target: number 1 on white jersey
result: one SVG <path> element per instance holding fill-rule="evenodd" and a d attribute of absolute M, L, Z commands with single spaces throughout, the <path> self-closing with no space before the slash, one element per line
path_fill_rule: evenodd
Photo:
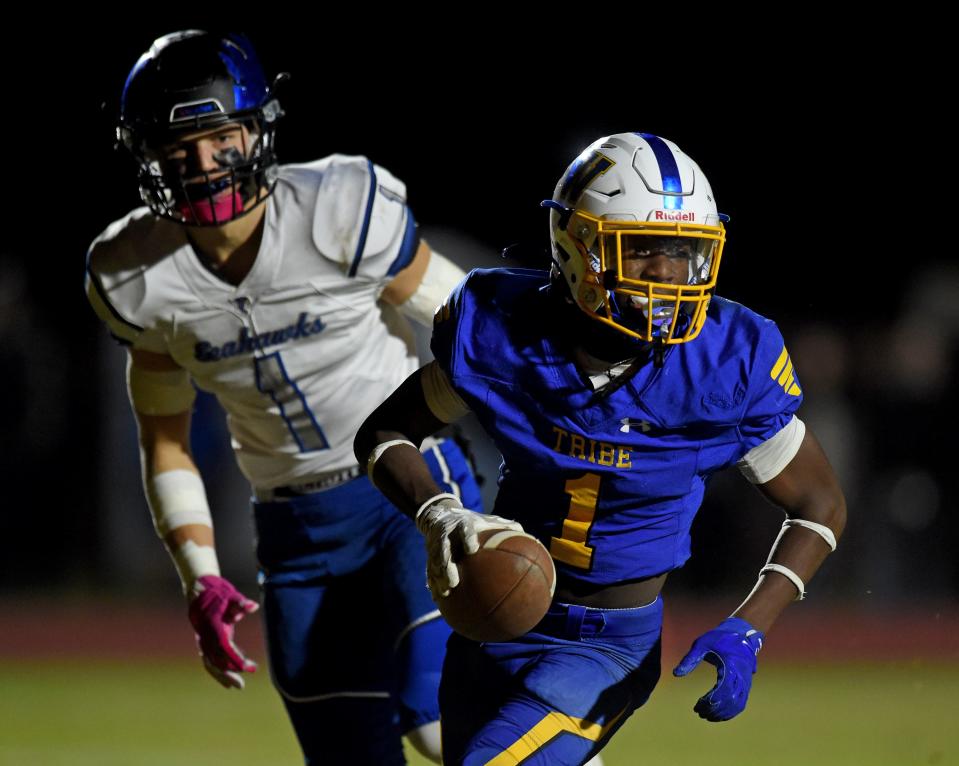
<path fill-rule="evenodd" d="M 329 448 L 329 444 L 322 429 L 308 405 L 306 399 L 295 383 L 289 376 L 278 351 L 267 356 L 254 358 L 256 381 L 258 390 L 269 395 L 278 406 L 280 413 L 287 425 L 301 452 L 315 451 Z"/>

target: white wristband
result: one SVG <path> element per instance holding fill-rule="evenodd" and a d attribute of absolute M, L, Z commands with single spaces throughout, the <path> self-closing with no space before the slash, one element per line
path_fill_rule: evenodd
<path fill-rule="evenodd" d="M 158 535 L 163 537 L 171 531 L 185 525 L 196 524 L 212 527 L 212 519 L 202 480 L 198 474 L 186 469 L 177 469 L 145 477 L 144 481 L 147 498 Z"/>
<path fill-rule="evenodd" d="M 367 463 L 367 475 L 370 481 L 376 486 L 373 476 L 376 462 L 378 461 L 385 451 L 394 446 L 404 444 L 408 445 L 419 451 L 415 444 L 408 440 L 402 439 L 396 439 L 383 442 L 375 446 L 369 456 Z"/>
<path fill-rule="evenodd" d="M 805 594 L 804 584 L 801 578 L 792 570 L 782 565 L 773 563 L 767 563 L 760 571 L 760 578 L 768 572 L 774 572 L 784 576 L 791 581 L 796 588 L 798 592 L 796 599 L 798 601 L 804 600 Z"/>

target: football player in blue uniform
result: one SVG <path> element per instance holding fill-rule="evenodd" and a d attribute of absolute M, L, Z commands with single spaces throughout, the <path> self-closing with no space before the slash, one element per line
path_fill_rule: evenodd
<path fill-rule="evenodd" d="M 434 309 L 464 275 L 420 240 L 402 182 L 364 157 L 334 155 L 299 165 L 278 165 L 273 142 L 281 108 L 249 42 L 243 36 L 184 31 L 159 38 L 130 71 L 121 102 L 120 139 L 138 163 L 142 206 L 109 226 L 90 248 L 87 285 L 89 301 L 115 337 L 129 349 L 129 394 L 140 432 L 144 484 L 156 525 L 180 574 L 205 667 L 222 685 L 239 689 L 255 666 L 233 642 L 235 624 L 258 607 L 221 576 L 204 486 L 190 452 L 190 422 L 195 385 L 214 394 L 225 409 L 238 464 L 251 484 L 272 680 L 283 698 L 308 763 L 403 764 L 401 732 L 423 753 L 439 763 L 438 687 L 443 650 L 449 632 L 421 583 L 426 554 L 414 525 L 374 489 L 355 462 L 351 443 L 361 420 L 419 365 L 406 317 L 430 324 Z M 451 439 L 423 445 L 436 480 L 471 508 L 480 508 L 479 491 L 462 454 Z"/>
<path fill-rule="evenodd" d="M 713 294 L 725 240 L 724 216 L 718 214 L 709 183 L 697 165 L 672 142 L 650 134 L 624 133 L 598 139 L 569 166 L 549 199 L 552 271 L 510 269 L 472 271 L 434 317 L 433 351 L 437 359 L 416 373 L 370 416 L 358 433 L 355 452 L 379 487 L 413 519 L 427 540 L 429 587 L 440 594 L 458 585 L 457 556 L 475 552 L 479 530 L 521 526 L 547 546 L 558 568 L 555 600 L 539 626 L 511 642 L 478 644 L 454 633 L 449 642 L 440 693 L 445 764 L 582 764 L 599 751 L 625 719 L 647 700 L 660 675 L 661 590 L 668 574 L 690 557 L 690 529 L 710 475 L 734 463 L 787 517 L 754 589 L 730 617 L 698 638 L 673 673 L 686 676 L 703 660 L 717 667 L 717 683 L 695 703 L 695 712 L 709 721 L 727 720 L 744 710 L 763 637 L 789 602 L 803 597 L 806 584 L 835 545 L 844 525 L 845 502 L 833 471 L 812 434 L 795 415 L 803 395 L 780 331 L 773 322 Z M 494 517 L 472 513 L 433 483 L 414 444 L 468 411 L 474 412 L 503 455 Z"/>

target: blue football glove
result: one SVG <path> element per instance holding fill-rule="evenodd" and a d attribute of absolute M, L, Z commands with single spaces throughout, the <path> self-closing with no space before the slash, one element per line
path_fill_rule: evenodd
<path fill-rule="evenodd" d="M 693 709 L 701 718 L 716 722 L 730 719 L 745 710 L 753 675 L 757 669 L 756 655 L 762 646 L 764 635 L 743 619 L 732 617 L 723 621 L 719 626 L 696 639 L 690 650 L 673 671 L 674 676 L 680 677 L 685 676 L 697 667 L 703 659 L 717 668 L 718 682 L 697 702 Z"/>

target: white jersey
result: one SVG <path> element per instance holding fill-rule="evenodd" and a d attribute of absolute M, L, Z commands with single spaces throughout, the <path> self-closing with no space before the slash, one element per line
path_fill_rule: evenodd
<path fill-rule="evenodd" d="M 376 302 L 384 286 L 414 257 L 418 241 L 415 225 L 405 202 L 405 184 L 365 158 L 334 155 L 310 164 L 281 167 L 275 191 L 268 200 L 261 245 L 250 273 L 237 287 L 220 280 L 201 264 L 181 225 L 157 217 L 143 207 L 109 226 L 89 249 L 87 291 L 92 305 L 119 341 L 136 349 L 169 355 L 188 371 L 199 388 L 214 393 L 225 410 L 239 466 L 254 487 L 266 489 L 305 481 L 319 474 L 356 465 L 351 443 L 362 421 L 418 366 L 407 320 Z"/>

